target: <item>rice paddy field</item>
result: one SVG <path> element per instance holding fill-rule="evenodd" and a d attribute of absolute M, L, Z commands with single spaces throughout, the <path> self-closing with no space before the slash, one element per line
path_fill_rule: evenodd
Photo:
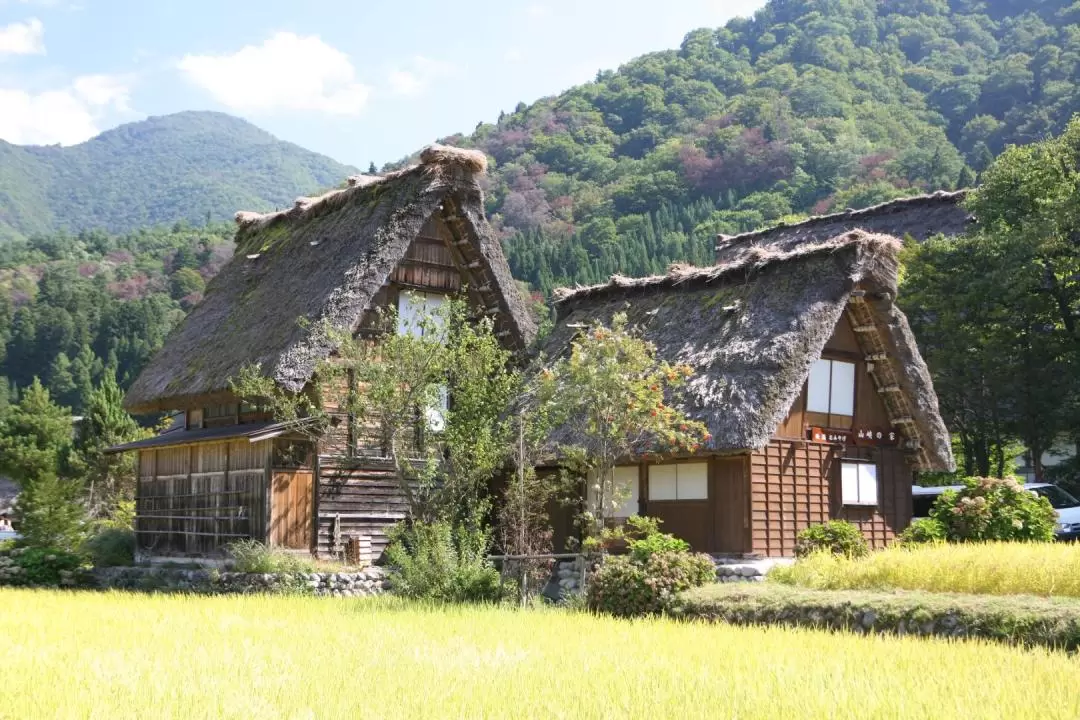
<path fill-rule="evenodd" d="M 794 566 L 774 568 L 769 577 L 773 580 L 814 589 L 868 589 L 881 590 L 894 589 L 1005 595 L 1018 594 L 1080 598 L 1080 543 L 973 543 L 930 545 L 910 549 L 898 547 L 872 553 L 865 558 L 849 559 L 826 554 L 820 554 L 798 561 Z"/>
<path fill-rule="evenodd" d="M 0 718 L 529 718 L 965 718 L 1076 718 L 1080 713 L 1075 659 L 1049 651 L 1027 651 L 993 644 L 680 623 L 664 619 L 625 621 L 554 610 L 419 606 L 390 601 L 257 596 L 210 597 L 2 590 L 0 594 Z"/>

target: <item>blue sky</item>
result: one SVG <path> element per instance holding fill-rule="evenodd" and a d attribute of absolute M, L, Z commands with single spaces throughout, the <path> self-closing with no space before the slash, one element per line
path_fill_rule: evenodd
<path fill-rule="evenodd" d="M 21 144 L 76 144 L 123 122 L 185 110 L 219 110 L 243 117 L 282 138 L 356 166 L 395 160 L 442 136 L 472 130 L 479 121 L 493 121 L 500 112 L 591 79 L 596 72 L 650 51 L 676 47 L 689 29 L 719 26 L 735 15 L 751 15 L 765 0 L 509 0 L 298 2 L 294 0 L 0 0 L 0 139 Z"/>

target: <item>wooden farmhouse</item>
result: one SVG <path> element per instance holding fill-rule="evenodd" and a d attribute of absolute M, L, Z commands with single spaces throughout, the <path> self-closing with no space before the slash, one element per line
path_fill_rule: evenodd
<path fill-rule="evenodd" d="M 629 499 L 620 512 L 661 517 L 664 530 L 687 540 L 697 551 L 735 555 L 792 556 L 799 530 L 838 517 L 857 524 L 873 547 L 882 547 L 911 521 L 913 471 L 952 469 L 954 462 L 930 377 L 903 313 L 896 306 L 899 239 L 853 230 L 823 238 L 811 235 L 792 242 L 744 242 L 726 247 L 720 263 L 710 268 L 674 267 L 667 275 L 640 279 L 614 278 L 608 284 L 563 291 L 557 301 L 557 323 L 543 345 L 549 358 L 565 354 L 580 329 L 625 311 L 630 326 L 655 345 L 660 358 L 691 366 L 695 373 L 683 393 L 683 412 L 705 423 L 712 438 L 698 454 L 672 457 L 658 463 L 628 461 L 616 469 L 616 481 L 629 489 Z"/>
<path fill-rule="evenodd" d="M 494 316 L 497 334 L 510 349 L 524 350 L 534 341 L 535 327 L 485 215 L 480 179 L 487 163 L 481 153 L 432 145 L 421 154 L 421 164 L 383 177 L 351 177 L 348 187 L 313 199 L 302 198 L 289 210 L 266 215 L 238 213 L 235 256 L 208 285 L 205 296 L 173 333 L 130 388 L 124 403 L 131 412 L 180 411 L 177 427 L 156 437 L 113 449 L 139 453 L 135 527 L 141 551 L 156 554 L 208 554 L 240 538 L 252 538 L 279 546 L 325 554 L 345 538 L 365 538 L 376 558 L 386 542 L 385 529 L 405 516 L 405 505 L 388 465 L 345 416 L 336 416 L 331 430 L 317 442 L 233 396 L 229 383 L 244 366 L 256 363 L 283 388 L 300 393 L 316 382 L 315 367 L 334 352 L 325 328 L 370 334 L 379 307 L 400 307 L 403 315 L 463 293 L 477 312 Z"/>

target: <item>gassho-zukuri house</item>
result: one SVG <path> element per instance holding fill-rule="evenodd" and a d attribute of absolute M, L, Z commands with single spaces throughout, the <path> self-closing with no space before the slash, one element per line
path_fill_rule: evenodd
<path fill-rule="evenodd" d="M 154 554 L 208 554 L 241 537 L 329 556 L 354 537 L 376 558 L 386 545 L 386 530 L 405 516 L 405 506 L 387 465 L 344 419 L 316 443 L 231 395 L 228 382 L 247 364 L 257 363 L 284 388 L 298 392 L 312 382 L 316 364 L 335 350 L 310 329 L 324 322 L 360 333 L 371 330 L 377 308 L 391 306 L 405 313 L 463 291 L 474 308 L 494 316 L 499 337 L 513 350 L 532 349 L 536 328 L 485 216 L 479 178 L 486 165 L 479 153 L 435 146 L 422 153 L 420 165 L 379 178 L 350 178 L 350 186 L 271 215 L 238 214 L 236 255 L 209 284 L 204 299 L 171 335 L 130 389 L 125 402 L 133 412 L 180 411 L 183 422 L 158 437 L 113 448 L 138 452 L 137 531 L 140 550 Z M 549 358 L 565 352 L 579 328 L 623 312 L 662 357 L 694 367 L 683 410 L 708 425 L 712 440 L 698 454 L 622 465 L 615 471 L 632 495 L 620 513 L 662 517 L 665 530 L 685 538 L 698 550 L 720 554 L 791 556 L 798 530 L 835 517 L 855 521 L 875 547 L 884 545 L 910 522 L 912 472 L 953 467 L 950 445 L 929 376 L 904 317 L 896 307 L 898 239 L 841 227 L 832 235 L 771 244 L 769 235 L 720 239 L 739 247 L 713 268 L 674 267 L 666 276 L 638 279 L 614 278 L 606 285 L 563 291 L 557 298 L 557 324 L 540 348 Z M 571 533 L 566 515 L 555 514 L 557 539 Z"/>
<path fill-rule="evenodd" d="M 494 317 L 496 333 L 507 346 L 522 352 L 534 342 L 536 328 L 483 211 L 484 199 L 478 180 L 486 168 L 486 157 L 477 152 L 432 145 L 421 154 L 419 165 L 381 177 L 350 177 L 349 187 L 313 199 L 301 198 L 291 210 L 265 215 L 238 213 L 235 255 L 208 285 L 204 298 L 179 325 L 129 389 L 124 403 L 131 412 L 181 411 L 183 419 L 173 431 L 113 449 L 138 452 L 136 530 L 140 551 L 151 554 L 208 554 L 240 538 L 254 538 L 278 546 L 328 555 L 351 537 L 363 538 L 376 558 L 386 545 L 386 529 L 405 517 L 406 504 L 387 463 L 345 416 L 313 447 L 309 437 L 243 403 L 229 391 L 229 380 L 253 363 L 285 389 L 300 392 L 311 382 L 318 363 L 333 353 L 322 327 L 371 333 L 379 307 L 395 307 L 406 317 L 464 290 L 473 309 Z"/>

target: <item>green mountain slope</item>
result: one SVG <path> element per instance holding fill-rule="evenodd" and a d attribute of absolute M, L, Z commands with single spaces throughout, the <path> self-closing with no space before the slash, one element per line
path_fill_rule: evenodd
<path fill-rule="evenodd" d="M 659 271 L 672 261 L 710 262 L 714 234 L 744 231 L 794 215 L 863 206 L 903 194 L 967 185 L 1007 143 L 1025 143 L 1061 130 L 1080 104 L 1080 1 L 1061 0 L 773 0 L 752 19 L 734 20 L 721 29 L 691 31 L 679 49 L 649 54 L 598 76 L 596 81 L 529 105 L 449 141 L 482 149 L 497 160 L 491 183 L 489 211 L 503 230 L 514 274 L 545 291 L 558 284 L 603 281 L 612 272 L 639 274 Z"/>
<path fill-rule="evenodd" d="M 0 141 L 0 237 L 55 231 L 101 228 L 115 233 L 182 220 L 198 223 L 229 218 L 238 208 L 265 209 L 291 204 L 295 197 L 335 185 L 356 170 L 277 138 L 245 121 L 222 113 L 184 112 L 120 126 L 81 144 L 69 147 L 16 146 Z"/>

